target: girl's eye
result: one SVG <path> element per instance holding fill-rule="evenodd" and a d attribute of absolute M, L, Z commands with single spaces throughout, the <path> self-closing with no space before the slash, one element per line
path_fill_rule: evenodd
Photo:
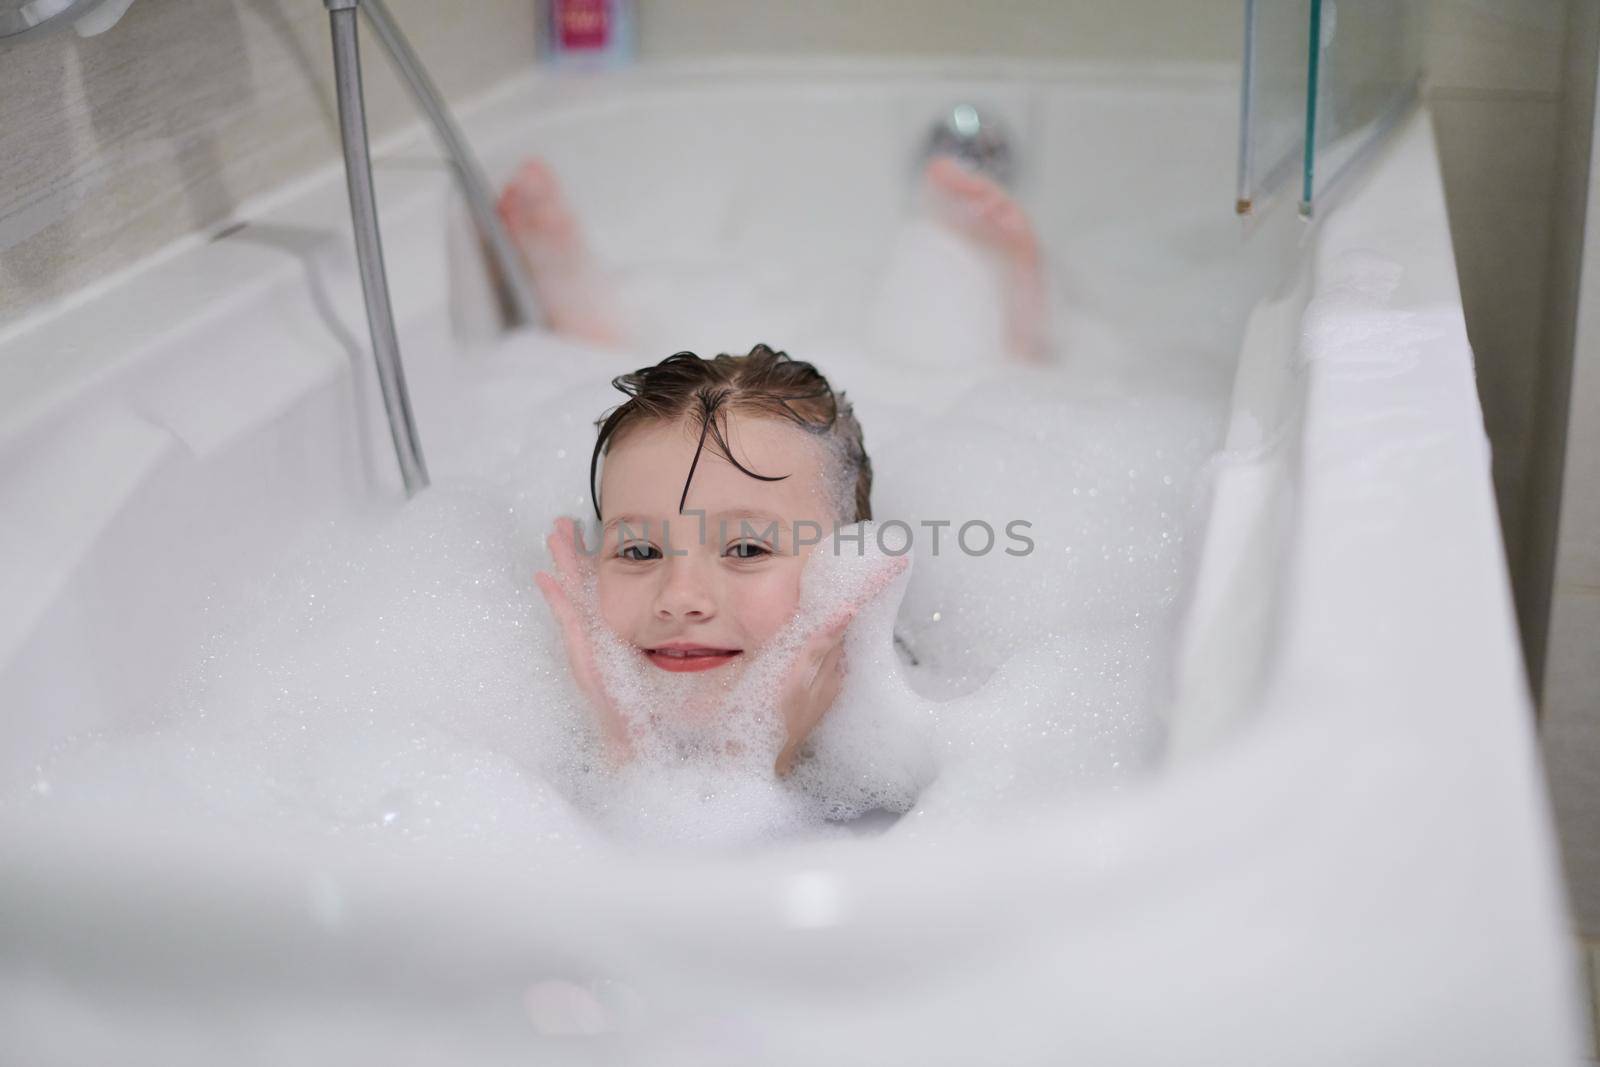
<path fill-rule="evenodd" d="M 618 554 L 619 558 L 635 562 L 644 562 L 660 557 L 660 552 L 655 546 L 642 542 L 630 542 L 620 548 Z"/>
<path fill-rule="evenodd" d="M 766 545 L 756 541 L 740 541 L 728 547 L 727 554 L 733 558 L 748 560 L 760 558 L 771 554 L 771 550 Z"/>

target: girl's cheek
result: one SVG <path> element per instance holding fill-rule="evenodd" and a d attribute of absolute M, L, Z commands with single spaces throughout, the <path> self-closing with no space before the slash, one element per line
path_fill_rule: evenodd
<path fill-rule="evenodd" d="M 742 606 L 743 628 L 756 644 L 764 643 L 775 635 L 794 618 L 800 599 L 800 567 L 796 566 L 771 573 L 764 582 L 746 592 Z"/>

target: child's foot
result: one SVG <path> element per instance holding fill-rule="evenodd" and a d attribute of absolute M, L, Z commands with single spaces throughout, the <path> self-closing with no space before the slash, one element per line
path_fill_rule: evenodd
<path fill-rule="evenodd" d="M 1019 204 L 1004 188 L 991 179 L 970 169 L 951 157 L 941 156 L 929 162 L 924 173 L 927 198 L 935 217 L 977 243 L 995 252 L 1006 266 L 1005 290 L 1009 297 L 1006 312 L 1008 343 L 1014 355 L 1026 360 L 1043 361 L 1047 351 L 1045 290 L 1040 249 L 1033 227 Z"/>
<path fill-rule="evenodd" d="M 618 344 L 622 333 L 607 306 L 606 296 L 577 224 L 566 203 L 554 174 L 542 163 L 535 160 L 524 163 L 504 189 L 497 210 L 524 258 L 549 327 L 558 333 L 603 344 Z"/>

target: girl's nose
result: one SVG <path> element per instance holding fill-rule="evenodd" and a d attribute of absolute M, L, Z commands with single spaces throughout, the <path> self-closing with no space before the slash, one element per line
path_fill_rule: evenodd
<path fill-rule="evenodd" d="M 707 619 L 715 615 L 715 606 L 709 585 L 699 567 L 691 558 L 676 558 L 668 561 L 664 568 L 666 576 L 656 598 L 655 611 L 659 619 Z"/>

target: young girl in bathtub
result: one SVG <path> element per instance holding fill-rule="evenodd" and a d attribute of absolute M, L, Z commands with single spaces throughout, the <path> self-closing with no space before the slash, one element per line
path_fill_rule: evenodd
<path fill-rule="evenodd" d="M 801 598 L 801 575 L 815 546 L 796 531 L 832 529 L 871 518 L 872 469 L 852 407 L 813 366 L 759 344 L 746 355 L 709 359 L 683 351 L 613 382 L 630 399 L 601 418 L 591 466 L 591 495 L 602 535 L 599 546 L 584 546 L 574 519 L 560 518 L 548 542 L 556 573 L 539 573 L 535 580 L 559 624 L 573 677 L 595 715 L 606 750 L 616 764 L 634 757 L 637 725 L 619 710 L 602 677 L 596 646 L 597 622 L 653 678 L 713 674 L 724 687 L 796 620 Z M 998 184 L 943 156 L 927 165 L 922 193 L 927 218 L 947 237 L 982 251 L 993 266 L 999 305 L 987 321 L 941 322 L 919 347 L 981 344 L 984 336 L 1018 360 L 1044 358 L 1044 293 L 1037 240 L 1022 210 Z M 562 334 L 608 346 L 628 341 L 551 172 L 539 162 L 526 163 L 502 195 L 499 209 L 525 257 L 550 326 Z M 785 737 L 772 769 L 785 777 L 839 693 L 844 671 L 844 635 L 852 619 L 906 567 L 906 557 L 889 557 L 853 598 L 799 638 L 777 684 L 776 703 Z M 902 246 L 879 303 L 880 320 L 916 316 L 917 277 L 940 253 L 936 242 Z"/>

